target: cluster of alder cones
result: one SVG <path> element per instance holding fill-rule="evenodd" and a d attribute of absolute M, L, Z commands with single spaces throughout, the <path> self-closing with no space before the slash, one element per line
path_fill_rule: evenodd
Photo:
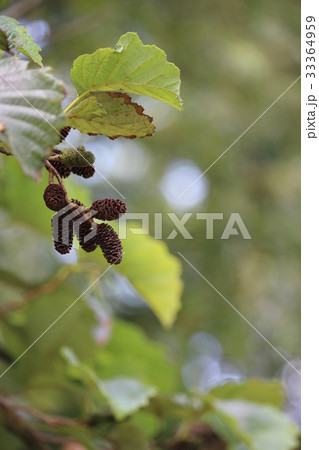
<path fill-rule="evenodd" d="M 94 219 L 105 221 L 112 221 L 117 219 L 126 212 L 126 205 L 121 199 L 106 198 L 94 201 L 90 208 L 85 207 L 81 202 L 75 199 L 69 200 L 62 179 L 73 173 L 89 179 L 95 172 L 93 165 L 95 158 L 91 152 L 86 151 L 84 146 L 75 148 L 68 148 L 61 151 L 54 149 L 51 156 L 45 162 L 45 166 L 49 172 L 49 183 L 44 192 L 43 197 L 47 207 L 56 213 L 52 218 L 52 232 L 55 250 L 62 254 L 68 254 L 72 248 L 74 235 L 76 236 L 83 250 L 91 252 L 100 247 L 105 258 L 109 264 L 119 264 L 122 259 L 122 244 L 117 234 L 108 223 L 96 223 Z M 62 140 L 67 134 L 68 130 L 61 130 Z M 58 184 L 54 182 L 54 176 L 57 180 Z"/>

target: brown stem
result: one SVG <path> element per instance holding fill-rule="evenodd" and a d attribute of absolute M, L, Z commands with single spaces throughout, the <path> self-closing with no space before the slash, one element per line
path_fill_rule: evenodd
<path fill-rule="evenodd" d="M 53 184 L 54 182 L 54 178 L 52 172 L 49 172 L 49 184 Z"/>
<path fill-rule="evenodd" d="M 2 147 L 0 147 L 0 153 L 1 153 L 7 156 L 11 156 L 12 154 L 12 153 L 6 150 Z"/>
<path fill-rule="evenodd" d="M 13 432 L 22 438 L 27 445 L 27 448 L 46 450 L 49 448 L 47 444 L 64 444 L 76 441 L 72 437 L 55 435 L 49 431 L 40 430 L 30 425 L 26 419 L 25 414 L 32 416 L 48 426 L 53 428 L 58 427 L 72 427 L 88 431 L 98 424 L 108 422 L 112 424 L 116 423 L 113 415 L 95 416 L 91 416 L 84 420 L 80 420 L 72 419 L 67 417 L 51 415 L 42 412 L 28 405 L 15 404 L 7 399 L 7 397 L 0 395 L 0 407 L 3 411 L 4 421 L 5 426 Z"/>
<path fill-rule="evenodd" d="M 0 306 L 0 314 L 5 314 L 12 311 L 19 309 L 42 295 L 48 294 L 52 292 L 59 286 L 63 283 L 72 272 L 72 268 L 68 267 L 63 267 L 58 273 L 58 274 L 47 283 L 32 290 L 25 294 L 20 301 L 12 303 L 7 303 Z"/>
<path fill-rule="evenodd" d="M 23 420 L 16 411 L 14 407 L 4 397 L 0 396 L 0 407 L 2 408 L 4 416 L 3 420 L 6 427 L 21 437 L 26 443 L 26 444 L 32 448 L 37 448 L 41 450 L 47 450 L 48 447 L 36 431 L 32 428 L 25 422 Z"/>
<path fill-rule="evenodd" d="M 62 188 L 64 193 L 66 202 L 69 203 L 67 192 L 64 185 L 61 177 L 57 170 L 53 167 L 51 163 L 46 159 L 44 162 L 45 166 L 49 171 L 51 173 L 57 178 L 59 184 Z"/>
<path fill-rule="evenodd" d="M 42 0 L 20 0 L 22 1 L 16 3 L 13 5 L 9 7 L 4 11 L 3 12 L 4 15 L 12 17 L 18 19 L 23 16 L 27 14 L 42 3 L 44 1 Z"/>
<path fill-rule="evenodd" d="M 66 417 L 49 415 L 44 413 L 29 406 L 23 405 L 19 405 L 18 408 L 37 418 L 46 424 L 52 427 L 64 426 L 81 427 L 83 426 L 83 422 L 82 422 L 72 419 Z"/>

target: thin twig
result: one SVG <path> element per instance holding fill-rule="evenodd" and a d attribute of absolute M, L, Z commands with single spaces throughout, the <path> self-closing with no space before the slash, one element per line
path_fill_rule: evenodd
<path fill-rule="evenodd" d="M 19 302 L 9 303 L 4 304 L 0 306 L 0 314 L 5 314 L 12 311 L 19 309 L 42 295 L 48 294 L 52 292 L 64 282 L 72 272 L 72 267 L 63 267 L 54 278 L 53 278 L 47 283 L 32 290 L 25 294 Z"/>
<path fill-rule="evenodd" d="M 0 147 L 0 153 L 1 153 L 7 156 L 12 156 L 12 153 L 6 150 L 2 147 Z"/>
<path fill-rule="evenodd" d="M 2 14 L 8 16 L 18 19 L 27 14 L 33 9 L 38 6 L 44 1 L 42 0 L 21 0 L 21 1 L 14 4 L 6 9 Z"/>
<path fill-rule="evenodd" d="M 47 450 L 48 446 L 33 428 L 28 425 L 19 415 L 11 403 L 7 401 L 5 397 L 0 396 L 0 406 L 2 409 L 4 417 L 3 420 L 6 427 L 12 431 L 20 436 L 25 441 L 28 446 L 32 445 L 32 448 L 38 448 L 42 450 Z"/>
<path fill-rule="evenodd" d="M 65 426 L 83 427 L 84 423 L 76 420 L 65 417 L 59 416 L 49 415 L 44 413 L 29 406 L 25 405 L 19 405 L 18 408 L 33 416 L 37 418 L 46 424 L 52 427 Z"/>
<path fill-rule="evenodd" d="M 59 184 L 62 188 L 64 193 L 66 202 L 69 203 L 67 192 L 64 185 L 61 177 L 57 170 L 53 167 L 51 163 L 46 159 L 44 162 L 45 166 L 49 171 L 50 172 L 54 174 L 54 175 L 57 179 Z"/>

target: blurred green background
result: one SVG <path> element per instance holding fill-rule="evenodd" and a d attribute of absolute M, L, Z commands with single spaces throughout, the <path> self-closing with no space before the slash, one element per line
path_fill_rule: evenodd
<path fill-rule="evenodd" d="M 299 285 L 300 177 L 300 80 L 179 200 L 179 195 L 229 147 L 238 137 L 300 74 L 300 2 L 293 0 L 166 1 L 56 0 L 32 2 L 24 1 L 11 6 L 13 13 L 27 28 L 42 48 L 45 65 L 53 66 L 53 74 L 64 82 L 69 96 L 65 106 L 75 94 L 69 76 L 73 61 L 79 54 L 90 53 L 100 47 L 113 47 L 120 36 L 128 31 L 136 31 L 144 44 L 154 44 L 165 50 L 169 59 L 181 69 L 183 112 L 145 98 L 138 100 L 154 119 L 157 130 L 153 137 L 134 141 L 81 136 L 76 130 L 68 138 L 73 145 L 83 143 L 97 156 L 96 168 L 125 196 L 129 212 L 164 212 L 164 240 L 173 256 L 182 253 L 294 366 L 299 367 L 300 339 Z M 115 316 L 144 330 L 149 338 L 163 345 L 175 367 L 174 382 L 169 381 L 164 372 L 158 375 L 164 391 L 185 389 L 206 392 L 216 384 L 258 376 L 282 378 L 288 397 L 286 408 L 295 421 L 299 422 L 299 377 L 263 339 L 190 267 L 182 261 L 184 286 L 181 309 L 172 328 L 164 329 L 136 290 L 121 274 L 108 272 L 100 284 L 100 291 L 87 299 L 100 305 L 92 308 L 99 324 L 93 327 L 95 340 L 105 343 L 110 332 L 109 321 Z M 77 288 L 86 287 L 90 278 L 81 264 L 82 255 L 74 251 L 69 257 L 57 258 L 51 250 L 50 217 L 41 198 L 47 175 L 43 173 L 42 187 L 23 175 L 15 162 L 1 157 L 1 220 L 3 227 L 0 250 L 2 304 L 13 300 L 56 276 L 57 271 L 77 267 L 80 275 L 74 274 L 49 294 L 41 293 L 29 309 L 6 315 L 2 322 L 3 338 L 21 352 L 76 297 Z M 24 380 L 41 365 L 40 355 L 46 365 L 56 358 L 55 350 L 47 354 L 51 334 L 60 337 L 52 349 L 60 348 L 82 338 L 81 351 L 86 356 L 87 333 L 85 321 L 80 325 L 81 314 L 87 315 L 81 300 L 70 313 L 19 362 L 0 382 L 8 392 L 24 388 Z M 97 173 L 91 181 L 75 179 L 70 187 L 81 198 L 119 197 Z M 165 212 L 194 213 L 186 225 L 194 239 L 185 241 L 179 233 L 175 239 L 166 239 L 174 227 Z M 231 212 L 239 212 L 252 238 L 245 241 L 240 234 L 223 241 L 221 237 Z M 205 240 L 205 221 L 195 220 L 195 212 L 224 213 L 224 219 L 214 223 L 214 240 Z M 4 344 L 2 370 L 11 362 Z M 14 329 L 21 330 L 22 345 L 18 344 Z M 124 360 L 122 370 L 124 376 L 129 371 Z M 14 222 L 9 231 L 5 228 L 10 221 Z"/>

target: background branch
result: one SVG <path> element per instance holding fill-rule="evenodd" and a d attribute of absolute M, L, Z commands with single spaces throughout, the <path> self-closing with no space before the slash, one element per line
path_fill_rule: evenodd
<path fill-rule="evenodd" d="M 6 150 L 2 147 L 0 147 L 0 153 L 2 153 L 7 156 L 11 156 L 12 154 L 12 153 Z"/>
<path fill-rule="evenodd" d="M 2 14 L 7 16 L 12 17 L 17 19 L 25 15 L 31 11 L 45 1 L 46 0 L 22 0 L 18 2 L 9 7 L 2 12 Z"/>
<path fill-rule="evenodd" d="M 73 271 L 72 267 L 63 267 L 54 278 L 52 278 L 49 282 L 34 289 L 26 293 L 19 302 L 10 303 L 10 302 L 0 305 L 0 313 L 3 314 L 19 309 L 42 295 L 46 295 L 54 291 L 57 287 L 61 285 Z"/>

